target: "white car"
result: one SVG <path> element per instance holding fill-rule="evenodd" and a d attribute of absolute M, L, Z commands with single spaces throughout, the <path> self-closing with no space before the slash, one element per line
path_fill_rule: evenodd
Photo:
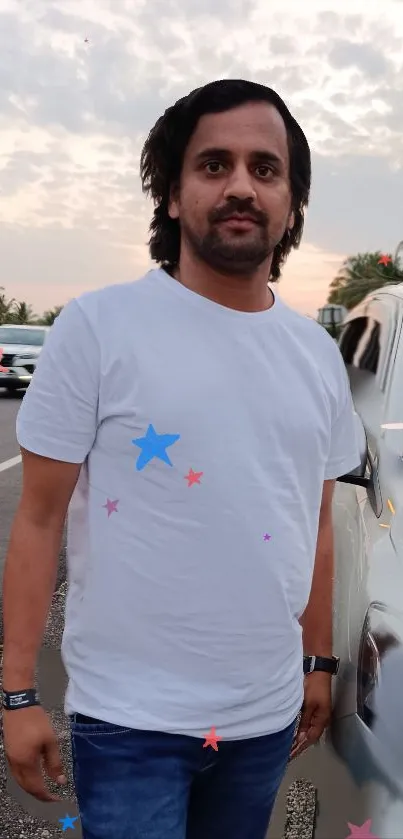
<path fill-rule="evenodd" d="M 27 388 L 33 376 L 39 355 L 50 328 L 46 326 L 3 324 L 0 328 L 0 388 L 5 388 L 10 392 Z"/>
<path fill-rule="evenodd" d="M 349 313 L 343 324 L 339 344 L 349 375 L 361 441 L 362 467 L 354 474 L 340 478 L 336 486 L 333 509 L 335 537 L 334 650 L 341 660 L 339 674 L 333 678 L 333 716 L 331 726 L 320 742 L 290 764 L 278 800 L 268 838 L 277 839 L 282 835 L 288 786 L 298 778 L 310 779 L 317 791 L 316 821 L 313 836 L 317 839 L 342 839 L 352 836 L 403 839 L 403 767 L 388 769 L 384 743 L 378 743 L 374 731 L 374 689 L 381 679 L 382 662 L 386 653 L 394 648 L 403 648 L 403 284 L 385 287 L 374 292 Z"/>

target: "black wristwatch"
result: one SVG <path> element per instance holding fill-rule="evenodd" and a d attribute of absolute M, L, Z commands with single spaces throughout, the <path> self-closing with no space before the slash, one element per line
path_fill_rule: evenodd
<path fill-rule="evenodd" d="M 318 656 L 304 656 L 303 663 L 303 671 L 305 676 L 315 671 L 319 671 L 326 672 L 332 675 L 336 675 L 339 671 L 340 661 L 340 657 L 333 656 L 330 658 Z"/>

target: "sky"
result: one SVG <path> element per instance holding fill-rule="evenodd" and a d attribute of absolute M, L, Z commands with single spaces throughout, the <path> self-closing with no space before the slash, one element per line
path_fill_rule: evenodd
<path fill-rule="evenodd" d="M 311 197 L 301 247 L 290 255 L 277 289 L 282 299 L 299 311 L 313 316 L 326 299 L 328 286 L 347 256 L 370 250 L 393 254 L 403 234 L 403 0 L 310 0 L 305 5 L 296 0 L 97 0 L 0 0 L 0 282 L 8 296 L 31 303 L 37 315 L 90 289 L 136 279 L 152 267 L 147 248 L 148 227 L 153 207 L 142 195 L 138 171 L 141 146 L 154 123 L 169 105 L 196 87 L 218 78 L 245 78 L 274 87 L 303 128 L 311 148 L 313 172 Z"/>

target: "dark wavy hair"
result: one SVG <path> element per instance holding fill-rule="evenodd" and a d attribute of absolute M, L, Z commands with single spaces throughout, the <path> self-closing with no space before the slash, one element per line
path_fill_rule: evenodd
<path fill-rule="evenodd" d="M 178 266 L 180 251 L 180 229 L 179 220 L 170 218 L 168 211 L 171 188 L 179 183 L 186 148 L 201 116 L 205 114 L 223 112 L 249 102 L 265 101 L 274 106 L 283 118 L 287 133 L 290 164 L 290 181 L 295 222 L 293 229 L 286 232 L 274 251 L 269 280 L 275 282 L 280 278 L 282 266 L 292 248 L 299 248 L 304 225 L 304 208 L 308 205 L 311 182 L 311 157 L 308 142 L 301 128 L 277 93 L 264 85 L 244 80 L 218 80 L 197 89 L 168 108 L 158 120 L 150 132 L 142 150 L 140 162 L 140 174 L 143 193 L 152 197 L 155 207 L 149 230 L 151 235 L 148 242 L 151 258 L 170 273 Z"/>

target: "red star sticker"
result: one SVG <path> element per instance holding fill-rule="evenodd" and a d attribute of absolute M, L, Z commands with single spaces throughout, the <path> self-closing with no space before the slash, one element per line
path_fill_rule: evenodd
<path fill-rule="evenodd" d="M 380 839 L 371 832 L 371 824 L 372 820 L 368 819 L 362 826 L 358 826 L 348 823 L 348 826 L 350 830 L 350 833 L 347 839 Z"/>
<path fill-rule="evenodd" d="M 217 741 L 222 740 L 222 737 L 216 735 L 216 728 L 213 726 L 208 734 L 203 735 L 206 739 L 204 745 L 203 743 L 203 748 L 210 746 L 216 751 L 218 751 Z"/>
<path fill-rule="evenodd" d="M 200 479 L 203 474 L 203 472 L 194 472 L 193 469 L 190 469 L 188 475 L 184 477 L 188 482 L 188 487 L 191 487 L 194 483 L 200 484 Z"/>
<path fill-rule="evenodd" d="M 381 257 L 378 261 L 378 264 L 388 265 L 392 260 L 390 256 L 386 255 L 381 255 Z"/>

